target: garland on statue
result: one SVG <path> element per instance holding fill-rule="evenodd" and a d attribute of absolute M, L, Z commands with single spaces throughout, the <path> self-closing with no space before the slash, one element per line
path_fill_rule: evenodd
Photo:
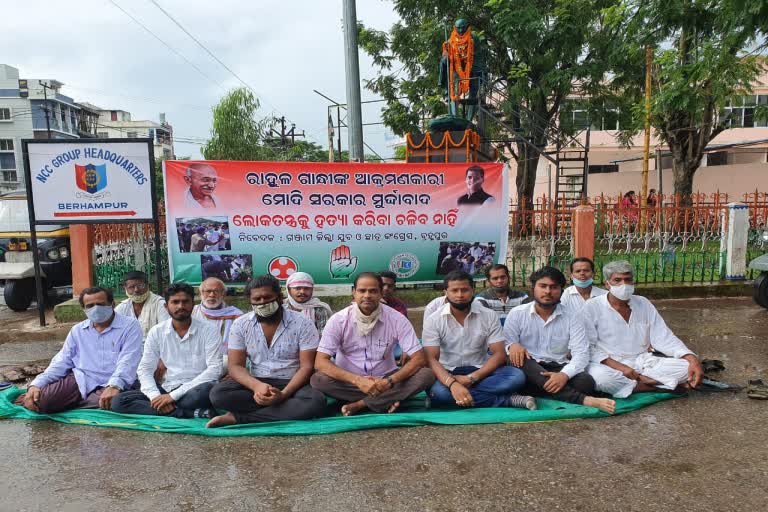
<path fill-rule="evenodd" d="M 458 101 L 468 94 L 470 86 L 470 76 L 473 64 L 474 50 L 474 44 L 471 32 L 471 28 L 468 28 L 464 34 L 460 35 L 454 26 L 449 41 L 443 44 L 443 51 L 448 54 L 449 66 L 449 93 L 452 101 Z M 454 72 L 459 76 L 458 91 L 454 91 Z"/>

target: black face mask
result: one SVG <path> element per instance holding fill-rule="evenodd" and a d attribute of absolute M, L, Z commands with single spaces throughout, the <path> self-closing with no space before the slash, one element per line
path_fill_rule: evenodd
<path fill-rule="evenodd" d="M 560 302 L 559 300 L 551 304 L 543 304 L 534 298 L 534 302 L 535 301 L 537 305 L 543 309 L 554 309 Z"/>
<path fill-rule="evenodd" d="M 466 303 L 458 303 L 451 301 L 447 298 L 446 300 L 451 306 L 457 310 L 461 311 L 465 311 L 469 309 L 471 307 L 472 301 L 470 301 Z"/>

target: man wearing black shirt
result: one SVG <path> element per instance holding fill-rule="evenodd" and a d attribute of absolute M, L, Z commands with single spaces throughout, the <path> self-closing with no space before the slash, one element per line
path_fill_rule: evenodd
<path fill-rule="evenodd" d="M 472 166 L 467 169 L 465 175 L 465 182 L 467 186 L 468 192 L 459 197 L 457 201 L 457 205 L 481 205 L 490 203 L 494 201 L 493 196 L 489 194 L 482 189 L 482 185 L 484 181 L 484 171 L 482 167 L 476 166 Z"/>

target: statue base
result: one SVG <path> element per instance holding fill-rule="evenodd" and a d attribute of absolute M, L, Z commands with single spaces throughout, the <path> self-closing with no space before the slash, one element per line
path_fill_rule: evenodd
<path fill-rule="evenodd" d="M 429 125 L 430 131 L 426 133 L 406 133 L 406 163 L 453 163 L 486 162 L 496 161 L 498 157 L 497 151 L 489 143 L 482 143 L 479 134 L 472 128 L 461 130 L 445 130 L 440 132 L 433 130 L 433 124 L 438 118 Z M 460 117 L 462 121 L 469 123 Z"/>
<path fill-rule="evenodd" d="M 430 133 L 441 134 L 445 132 L 463 132 L 466 130 L 470 130 L 474 131 L 474 127 L 473 123 L 462 117 L 451 115 L 442 115 L 431 120 L 428 125 L 428 129 Z"/>

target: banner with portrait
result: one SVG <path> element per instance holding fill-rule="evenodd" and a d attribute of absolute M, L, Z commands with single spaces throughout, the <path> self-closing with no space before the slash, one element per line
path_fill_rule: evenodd
<path fill-rule="evenodd" d="M 195 284 L 208 277 L 218 277 L 229 283 L 245 283 L 251 276 L 269 273 L 283 280 L 296 270 L 310 273 L 318 285 L 349 284 L 358 272 L 392 270 L 401 282 L 438 282 L 451 270 L 463 270 L 480 277 L 488 266 L 505 260 L 508 226 L 507 167 L 497 163 L 433 164 L 328 163 L 217 161 L 164 161 L 166 215 L 171 279 Z"/>

